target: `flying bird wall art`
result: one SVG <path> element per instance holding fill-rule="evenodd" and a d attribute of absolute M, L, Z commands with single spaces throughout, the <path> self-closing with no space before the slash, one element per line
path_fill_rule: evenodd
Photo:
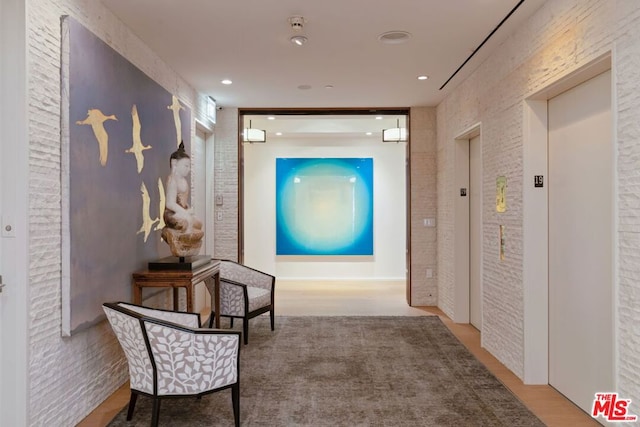
<path fill-rule="evenodd" d="M 184 142 L 186 151 L 191 152 L 191 135 L 195 125 L 188 105 L 152 79 L 71 17 L 65 16 L 62 21 L 62 56 L 61 83 L 63 203 L 62 264 L 63 287 L 62 294 L 62 334 L 67 336 L 90 327 L 103 319 L 102 301 L 130 300 L 131 273 L 146 268 L 149 262 L 171 255 L 168 246 L 160 239 L 165 201 L 162 181 L 170 171 L 168 159 L 176 147 L 176 140 Z M 149 186 L 144 183 L 158 183 Z"/>
<path fill-rule="evenodd" d="M 102 166 L 106 165 L 108 157 L 108 141 L 109 137 L 103 123 L 108 120 L 117 120 L 116 116 L 112 114 L 110 115 L 106 115 L 98 109 L 88 109 L 87 116 L 84 120 L 75 121 L 77 125 L 90 125 L 93 131 L 93 133 L 98 143 L 99 153 L 99 162 Z"/>
<path fill-rule="evenodd" d="M 141 136 L 141 127 L 140 119 L 138 113 L 137 106 L 134 104 L 131 111 L 132 123 L 132 138 L 133 142 L 131 147 L 125 150 L 125 153 L 134 154 L 136 160 L 137 170 L 140 174 L 144 166 L 144 156 L 142 152 L 145 150 L 148 150 L 152 148 L 151 144 L 146 146 L 142 143 Z"/>

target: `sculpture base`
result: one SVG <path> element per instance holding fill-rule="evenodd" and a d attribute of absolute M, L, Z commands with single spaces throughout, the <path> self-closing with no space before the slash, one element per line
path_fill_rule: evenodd
<path fill-rule="evenodd" d="M 148 270 L 174 270 L 189 271 L 194 270 L 201 266 L 210 263 L 213 257 L 206 255 L 197 255 L 195 256 L 180 257 L 170 256 L 154 261 L 148 263 Z"/>

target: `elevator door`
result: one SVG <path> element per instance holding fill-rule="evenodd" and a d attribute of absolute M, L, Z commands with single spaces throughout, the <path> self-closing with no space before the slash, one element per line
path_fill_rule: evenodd
<path fill-rule="evenodd" d="M 482 328 L 482 300 L 481 277 L 481 246 L 482 238 L 481 203 L 482 174 L 481 169 L 481 148 L 480 135 L 469 140 L 469 273 L 470 323 L 480 331 Z"/>
<path fill-rule="evenodd" d="M 611 96 L 611 72 L 606 72 L 548 101 L 549 121 L 548 148 L 549 164 L 549 383 L 588 413 L 594 400 L 594 393 L 613 390 L 613 297 L 612 252 L 613 190 Z"/>

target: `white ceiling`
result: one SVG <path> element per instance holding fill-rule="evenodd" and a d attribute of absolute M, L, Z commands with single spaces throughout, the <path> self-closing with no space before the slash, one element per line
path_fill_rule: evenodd
<path fill-rule="evenodd" d="M 541 6 L 544 0 L 526 0 L 478 52 L 443 89 L 439 89 L 455 71 L 520 1 L 512 0 L 208 0 L 102 0 L 106 7 L 123 21 L 173 69 L 198 91 L 214 97 L 220 106 L 248 108 L 319 108 L 435 106 L 514 31 L 523 21 Z M 309 40 L 304 46 L 295 46 L 288 40 L 295 33 L 287 19 L 295 14 L 307 20 L 301 32 Z M 413 36 L 404 44 L 382 44 L 377 36 L 387 31 L 407 31 Z M 228 87 L 220 83 L 226 77 L 234 83 Z M 417 81 L 417 75 L 429 75 L 427 81 Z M 311 88 L 299 89 L 303 84 Z"/>

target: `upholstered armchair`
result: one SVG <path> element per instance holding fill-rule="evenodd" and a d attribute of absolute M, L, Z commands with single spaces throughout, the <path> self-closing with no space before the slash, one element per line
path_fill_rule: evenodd
<path fill-rule="evenodd" d="M 274 303 L 275 277 L 263 272 L 229 260 L 220 260 L 220 317 L 229 317 L 233 328 L 233 318 L 241 318 L 243 322 L 243 331 L 244 343 L 248 345 L 248 320 L 264 313 L 270 312 L 271 331 L 274 331 Z M 210 328 L 215 314 L 212 311 L 209 323 Z M 213 287 L 214 283 L 207 283 L 207 287 Z M 215 294 L 213 289 L 209 289 L 211 296 Z"/>
<path fill-rule="evenodd" d="M 230 388 L 231 392 L 235 425 L 239 427 L 239 368 L 240 332 L 209 329 L 200 329 L 200 314 L 153 309 L 127 303 L 103 303 L 103 308 L 128 361 L 129 367 L 131 395 L 126 420 L 131 420 L 138 395 L 142 394 L 153 398 L 153 405 L 151 425 L 158 426 L 160 403 L 162 398 L 184 397 L 191 396 L 199 398 L 206 394 Z"/>

